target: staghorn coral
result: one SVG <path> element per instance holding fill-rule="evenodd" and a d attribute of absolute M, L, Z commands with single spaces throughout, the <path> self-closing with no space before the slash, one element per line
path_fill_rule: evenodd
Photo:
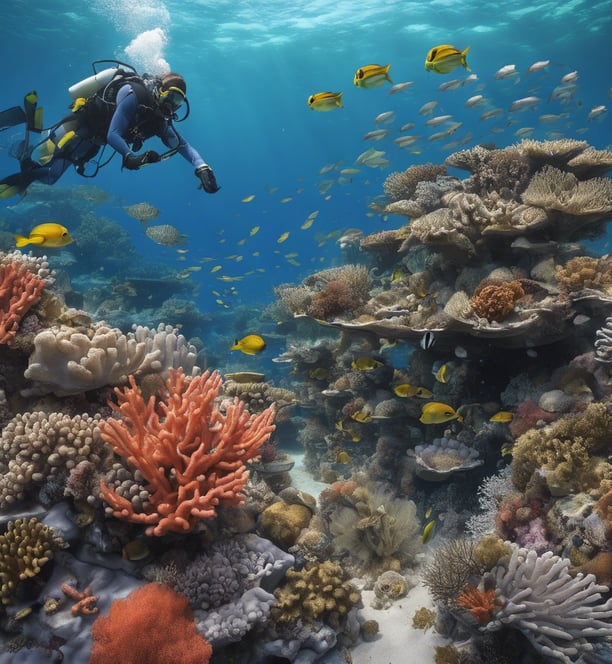
<path fill-rule="evenodd" d="M 558 169 L 547 164 L 533 176 L 528 186 L 522 195 L 522 200 L 527 204 L 558 211 L 581 217 L 592 215 L 602 219 L 612 211 L 612 181 L 607 178 L 593 178 L 582 182 L 573 174 Z"/>
<path fill-rule="evenodd" d="M 444 541 L 435 551 L 432 560 L 424 566 L 422 575 L 423 583 L 428 589 L 433 599 L 448 604 L 452 604 L 469 582 L 471 577 L 482 572 L 482 568 L 475 556 L 476 542 L 462 538 Z"/>
<path fill-rule="evenodd" d="M 41 569 L 53 556 L 55 551 L 63 547 L 63 540 L 55 534 L 54 530 L 38 521 L 34 516 L 29 519 L 23 518 L 8 522 L 6 532 L 0 536 L 0 599 L 3 605 L 10 604 L 21 583 L 37 575 Z"/>
<path fill-rule="evenodd" d="M 7 264 L 0 263 L 0 344 L 9 344 L 15 336 L 21 320 L 28 311 L 40 298 L 45 282 L 30 271 L 25 264 L 15 261 Z"/>
<path fill-rule="evenodd" d="M 134 590 L 124 599 L 116 599 L 111 605 L 108 616 L 101 616 L 92 624 L 91 635 L 94 641 L 89 664 L 105 664 L 112 661 L 116 664 L 133 664 L 140 661 L 149 664 L 165 664 L 169 662 L 180 662 L 184 664 L 207 664 L 212 654 L 212 647 L 198 634 L 186 597 L 167 586 L 155 583 L 149 583 Z"/>
<path fill-rule="evenodd" d="M 150 493 L 144 512 L 135 512 L 132 502 L 101 481 L 101 495 L 110 506 L 115 517 L 136 523 L 147 524 L 146 534 L 160 536 L 172 531 L 183 533 L 191 531 L 202 518 L 214 516 L 216 507 L 242 504 L 245 498 L 241 492 L 249 476 L 244 462 L 255 457 L 274 429 L 274 411 L 270 408 L 251 418 L 245 411 L 244 402 L 237 400 L 222 413 L 215 405 L 222 381 L 220 374 L 207 372 L 188 381 L 182 370 L 171 370 L 166 383 L 167 392 L 158 404 L 152 396 L 146 405 L 132 375 L 129 386 L 123 390 L 115 389 L 119 405 L 111 404 L 111 408 L 122 416 L 123 420 L 111 419 L 101 422 L 101 435 L 117 453 L 139 470 L 145 481 L 144 489 Z"/>
<path fill-rule="evenodd" d="M 509 282 L 495 283 L 486 283 L 479 285 L 472 295 L 469 301 L 471 307 L 479 317 L 484 318 L 491 322 L 502 322 L 510 313 L 513 309 L 516 302 L 526 295 L 521 283 L 518 279 Z"/>
<path fill-rule="evenodd" d="M 309 623 L 320 620 L 334 627 L 338 625 L 341 619 L 346 616 L 353 607 L 358 605 L 361 599 L 359 591 L 346 579 L 344 570 L 338 564 L 331 561 L 325 561 L 321 563 L 310 563 L 300 570 L 291 569 L 287 570 L 283 584 L 274 591 L 276 601 L 272 609 L 272 619 L 279 623 L 299 620 Z"/>
<path fill-rule="evenodd" d="M 27 498 L 49 478 L 60 476 L 73 469 L 82 461 L 88 461 L 98 467 L 105 466 L 109 459 L 109 451 L 101 437 L 100 430 L 101 415 L 97 414 L 93 416 L 79 415 L 73 417 L 60 413 L 35 412 L 19 414 L 6 424 L 0 439 L 0 509 L 12 508 Z"/>
<path fill-rule="evenodd" d="M 512 480 L 515 486 L 523 491 L 535 475 L 541 475 L 553 495 L 593 491 L 598 492 L 602 491 L 600 485 L 604 487 L 612 481 L 612 465 L 599 456 L 609 450 L 610 431 L 612 430 L 612 415 L 604 403 L 590 403 L 582 413 L 564 417 L 540 429 L 531 429 L 518 438 L 513 449 Z"/>
<path fill-rule="evenodd" d="M 509 560 L 492 570 L 491 575 L 494 580 L 496 593 L 500 605 L 490 621 L 482 628 L 486 631 L 496 631 L 508 626 L 521 630 L 543 656 L 569 664 L 581 655 L 586 655 L 594 649 L 594 641 L 612 637 L 612 598 L 602 603 L 602 594 L 608 594 L 608 587 L 597 585 L 594 576 L 579 574 L 573 578 L 568 572 L 570 561 L 559 557 L 548 551 L 540 555 L 511 544 L 512 550 Z"/>
<path fill-rule="evenodd" d="M 608 257 L 597 258 L 585 256 L 577 256 L 567 261 L 565 265 L 555 265 L 555 276 L 560 288 L 565 292 L 570 293 L 588 289 L 594 289 L 602 291 L 608 295 L 612 295 L 612 260 Z"/>
<path fill-rule="evenodd" d="M 426 181 L 434 182 L 438 175 L 445 175 L 447 171 L 446 166 L 433 164 L 429 163 L 412 165 L 402 172 L 393 172 L 386 178 L 383 184 L 383 189 L 386 197 L 389 202 L 393 202 L 412 198 L 419 183 Z"/>

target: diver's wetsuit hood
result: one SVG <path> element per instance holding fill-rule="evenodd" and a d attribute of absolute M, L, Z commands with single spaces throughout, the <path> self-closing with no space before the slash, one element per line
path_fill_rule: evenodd
<path fill-rule="evenodd" d="M 181 118 L 178 116 L 177 112 L 166 104 L 160 102 L 161 80 L 160 78 L 147 74 L 143 74 L 142 79 L 143 83 L 154 99 L 161 114 L 168 120 L 178 123 L 183 121 L 189 116 L 190 110 L 190 106 L 188 98 L 185 96 L 183 106 L 185 110 Z"/>

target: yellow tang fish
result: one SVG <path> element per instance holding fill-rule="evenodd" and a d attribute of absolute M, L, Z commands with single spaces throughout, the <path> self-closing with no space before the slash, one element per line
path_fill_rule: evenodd
<path fill-rule="evenodd" d="M 316 380 L 325 380 L 329 374 L 328 370 L 322 367 L 318 367 L 313 369 L 309 372 L 309 377 Z"/>
<path fill-rule="evenodd" d="M 466 57 L 470 47 L 467 47 L 462 51 L 450 45 L 444 44 L 432 48 L 428 53 L 425 62 L 425 69 L 428 71 L 433 71 L 437 73 L 444 74 L 451 72 L 458 66 L 463 66 L 469 72 L 471 70 L 466 61 Z"/>
<path fill-rule="evenodd" d="M 442 383 L 446 383 L 448 379 L 449 375 L 449 369 L 448 364 L 444 363 L 433 373 L 435 379 Z"/>
<path fill-rule="evenodd" d="M 291 233 L 287 231 L 282 233 L 277 240 L 277 243 L 281 243 L 287 240 L 290 234 Z"/>
<path fill-rule="evenodd" d="M 383 66 L 376 64 L 371 64 L 358 68 L 355 73 L 353 82 L 357 87 L 366 88 L 374 88 L 383 85 L 385 81 L 392 82 L 388 74 L 390 64 Z"/>
<path fill-rule="evenodd" d="M 250 201 L 254 200 L 255 196 L 256 195 L 252 194 L 248 196 L 244 198 L 243 198 L 241 202 L 245 203 L 252 202 Z"/>
<path fill-rule="evenodd" d="M 498 422 L 507 423 L 513 420 L 514 414 L 508 411 L 499 411 L 490 417 L 488 421 L 494 422 Z"/>
<path fill-rule="evenodd" d="M 46 247 L 63 247 L 73 242 L 73 238 L 69 234 L 67 228 L 57 223 L 48 222 L 35 226 L 27 237 L 17 234 L 13 235 L 18 248 L 31 244 Z"/>
<path fill-rule="evenodd" d="M 254 236 L 260 229 L 260 226 L 255 226 L 250 230 L 249 234 L 250 236 Z"/>
<path fill-rule="evenodd" d="M 342 450 L 337 453 L 336 452 L 335 459 L 336 463 L 344 464 L 348 463 L 353 460 L 352 459 L 352 458 L 346 451 Z"/>
<path fill-rule="evenodd" d="M 300 227 L 301 230 L 305 230 L 309 228 L 313 225 L 314 219 L 309 217 L 306 220 Z"/>
<path fill-rule="evenodd" d="M 372 417 L 366 412 L 362 411 L 358 411 L 352 414 L 351 413 L 351 418 L 356 421 L 362 423 L 367 423 L 372 422 Z"/>
<path fill-rule="evenodd" d="M 338 108 L 343 108 L 342 97 L 342 92 L 337 92 L 337 93 L 325 91 L 326 92 L 320 92 L 310 95 L 307 101 L 309 107 L 313 110 L 321 112 L 326 112 Z"/>
<path fill-rule="evenodd" d="M 433 521 L 428 522 L 423 529 L 421 539 L 423 544 L 427 544 L 432 538 L 435 530 L 435 524 L 436 524 L 435 520 L 431 520 Z"/>
<path fill-rule="evenodd" d="M 244 336 L 241 340 L 236 339 L 230 349 L 231 350 L 239 350 L 245 354 L 250 355 L 255 355 L 262 351 L 266 348 L 266 344 L 264 340 L 261 336 L 255 334 Z"/>
<path fill-rule="evenodd" d="M 416 386 L 411 385 L 407 383 L 403 383 L 393 387 L 393 391 L 395 395 L 402 398 L 411 397 L 415 396 L 419 388 Z"/>
<path fill-rule="evenodd" d="M 211 268 L 210 272 L 213 273 L 220 271 L 222 269 L 222 265 L 217 265 L 212 268 Z"/>
<path fill-rule="evenodd" d="M 357 358 L 350 364 L 353 369 L 365 371 L 375 369 L 384 365 L 384 363 L 371 357 L 363 355 Z"/>
<path fill-rule="evenodd" d="M 439 424 L 454 420 L 461 422 L 463 421 L 463 417 L 449 405 L 439 402 L 431 402 L 423 405 L 421 416 L 418 420 L 425 424 Z"/>
<path fill-rule="evenodd" d="M 430 399 L 433 395 L 433 393 L 428 389 L 424 387 L 420 386 L 419 386 L 416 391 L 414 396 L 415 396 L 422 399 Z"/>

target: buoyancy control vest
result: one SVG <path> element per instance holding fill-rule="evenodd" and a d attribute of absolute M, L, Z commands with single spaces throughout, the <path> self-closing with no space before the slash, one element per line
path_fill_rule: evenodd
<path fill-rule="evenodd" d="M 147 82 L 152 78 L 145 74 L 141 76 L 132 72 L 128 72 L 118 69 L 116 73 L 108 83 L 87 98 L 77 98 L 73 105 L 72 119 L 77 118 L 79 127 L 85 130 L 88 135 L 88 139 L 100 145 L 105 144 L 108 131 L 112 118 L 117 106 L 117 94 L 124 85 L 129 85 L 136 96 L 137 102 L 137 112 L 135 124 L 129 129 L 129 135 L 122 137 L 136 150 L 140 149 L 143 141 L 153 136 L 163 133 L 167 120 L 159 109 L 154 96 Z"/>

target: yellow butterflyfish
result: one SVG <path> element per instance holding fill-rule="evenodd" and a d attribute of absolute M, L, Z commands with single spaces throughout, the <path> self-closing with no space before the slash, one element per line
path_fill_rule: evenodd
<path fill-rule="evenodd" d="M 376 64 L 369 64 L 357 69 L 355 73 L 353 82 L 357 87 L 366 88 L 372 88 L 381 86 L 387 81 L 393 83 L 388 74 L 390 64 L 383 66 Z"/>
<path fill-rule="evenodd" d="M 261 227 L 258 225 L 256 225 L 250 230 L 249 234 L 250 236 L 254 236 L 260 229 Z"/>
<path fill-rule="evenodd" d="M 265 349 L 266 345 L 265 340 L 260 336 L 255 334 L 244 336 L 241 340 L 236 339 L 230 349 L 231 350 L 239 350 L 243 353 L 249 355 L 254 355 L 259 353 Z"/>
<path fill-rule="evenodd" d="M 333 93 L 333 92 L 324 91 L 313 94 L 308 97 L 307 104 L 313 110 L 321 112 L 325 112 L 333 110 L 336 108 L 343 108 L 342 97 L 342 92 Z"/>
<path fill-rule="evenodd" d="M 290 233 L 291 232 L 287 231 L 281 234 L 277 240 L 277 243 L 282 243 L 287 240 L 290 235 Z"/>
<path fill-rule="evenodd" d="M 493 422 L 497 422 L 506 423 L 511 422 L 514 416 L 513 412 L 507 411 L 500 411 L 489 417 L 489 421 Z"/>
<path fill-rule="evenodd" d="M 247 203 L 248 203 L 255 199 L 255 195 L 253 194 L 251 194 L 242 199 L 242 201 L 240 202 Z"/>
<path fill-rule="evenodd" d="M 429 402 L 423 406 L 421 416 L 418 420 L 425 424 L 439 424 L 454 420 L 461 422 L 463 421 L 463 417 L 454 409 L 449 405 L 439 402 Z"/>
<path fill-rule="evenodd" d="M 379 367 L 384 366 L 384 363 L 369 356 L 364 355 L 357 357 L 351 364 L 351 368 L 362 371 L 366 371 L 375 369 Z"/>
<path fill-rule="evenodd" d="M 435 530 L 435 524 L 437 523 L 433 520 L 427 523 L 423 529 L 421 539 L 423 544 L 427 544 L 432 538 Z"/>
<path fill-rule="evenodd" d="M 222 266 L 221 265 L 217 265 L 212 268 L 211 268 L 210 272 L 213 273 L 220 271 L 222 268 Z"/>
<path fill-rule="evenodd" d="M 466 57 L 470 47 L 468 46 L 462 51 L 451 45 L 443 44 L 430 49 L 425 60 L 425 70 L 442 74 L 446 74 L 452 71 L 458 66 L 462 66 L 469 72 L 471 70 L 466 61 Z"/>
<path fill-rule="evenodd" d="M 301 230 L 305 230 L 309 228 L 313 225 L 314 222 L 314 218 L 310 218 L 310 216 L 300 227 Z"/>

